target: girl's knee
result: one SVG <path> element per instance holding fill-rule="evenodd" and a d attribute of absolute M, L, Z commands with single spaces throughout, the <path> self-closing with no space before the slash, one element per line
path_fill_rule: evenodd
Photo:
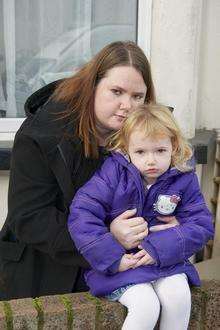
<path fill-rule="evenodd" d="M 141 314 L 142 314 L 144 318 L 146 314 L 149 313 L 150 315 L 154 315 L 157 317 L 159 316 L 160 310 L 160 302 L 158 298 L 156 297 L 149 299 L 149 297 L 141 297 L 143 298 L 138 301 L 134 302 L 134 304 L 130 304 L 130 306 L 128 306 L 128 308 L 131 312 Z"/>
<path fill-rule="evenodd" d="M 153 329 L 153 327 L 156 323 L 159 317 L 160 311 L 160 303 L 158 298 L 153 288 L 148 285 L 141 284 L 141 285 L 131 287 L 125 292 L 119 300 L 122 304 L 126 306 L 128 311 L 127 316 L 127 323 L 132 324 L 133 320 L 136 324 L 142 325 L 144 324 L 149 326 L 149 328 Z M 142 329 L 141 326 L 136 329 Z"/>
<path fill-rule="evenodd" d="M 182 311 L 191 309 L 191 296 L 190 291 L 189 289 L 185 290 L 181 288 L 177 288 L 172 291 L 164 293 L 165 294 L 160 294 L 160 302 L 163 309 L 169 310 L 177 314 Z"/>
<path fill-rule="evenodd" d="M 176 310 L 180 308 L 186 307 L 191 305 L 191 294 L 189 286 L 187 280 L 184 276 L 179 276 L 185 274 L 179 274 L 179 275 L 168 278 L 163 281 L 158 285 L 157 290 L 156 290 L 162 306 L 168 307 L 174 310 Z"/>

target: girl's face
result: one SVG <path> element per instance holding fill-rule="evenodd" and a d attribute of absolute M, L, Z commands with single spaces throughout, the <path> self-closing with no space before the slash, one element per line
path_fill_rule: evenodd
<path fill-rule="evenodd" d="M 148 184 L 154 184 L 157 178 L 167 171 L 171 164 L 172 148 L 171 137 L 163 135 L 156 138 L 150 137 L 146 137 L 141 130 L 136 130 L 131 133 L 129 141 L 128 151 L 131 161 L 137 168 L 140 172 L 143 177 Z"/>
<path fill-rule="evenodd" d="M 94 111 L 96 119 L 97 129 L 105 139 L 112 131 L 116 131 L 120 129 L 126 117 L 139 105 L 144 103 L 147 90 L 145 83 L 142 76 L 135 68 L 128 66 L 117 66 L 107 71 L 107 73 L 105 77 L 101 79 L 96 88 L 95 94 Z"/>

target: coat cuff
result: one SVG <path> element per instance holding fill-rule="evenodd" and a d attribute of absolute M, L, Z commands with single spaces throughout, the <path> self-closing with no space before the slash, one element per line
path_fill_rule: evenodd
<path fill-rule="evenodd" d="M 156 250 L 153 245 L 150 244 L 150 242 L 143 241 L 141 242 L 141 246 L 142 246 L 144 250 L 146 250 L 151 257 L 155 260 L 155 264 L 153 265 L 158 265 L 160 264 L 158 255 Z"/>
<path fill-rule="evenodd" d="M 159 267 L 165 267 L 177 264 L 184 261 L 185 260 L 183 251 L 184 245 L 184 239 L 178 229 L 179 225 L 168 229 L 152 233 L 151 234 L 147 236 L 146 241 L 147 242 L 153 247 L 157 254 L 159 263 L 158 262 Z"/>
<path fill-rule="evenodd" d="M 100 238 L 83 249 L 82 248 L 81 252 L 85 258 L 95 270 L 107 274 L 109 270 L 114 272 L 117 265 L 116 263 L 120 261 L 125 252 L 125 250 L 118 242 L 113 236 L 112 234 L 108 232 Z"/>
<path fill-rule="evenodd" d="M 109 267 L 108 268 L 108 274 L 111 275 L 118 273 L 119 269 L 119 263 L 120 265 L 121 257 L 120 259 L 116 261 Z"/>

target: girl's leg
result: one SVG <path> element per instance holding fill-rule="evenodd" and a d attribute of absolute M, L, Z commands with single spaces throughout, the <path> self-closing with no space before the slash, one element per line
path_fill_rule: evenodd
<path fill-rule="evenodd" d="M 157 296 L 151 284 L 149 283 L 142 283 L 144 284 L 139 284 L 132 286 L 126 290 L 123 294 L 119 299 L 120 303 L 127 307 L 128 311 L 127 316 L 123 325 L 122 330 L 153 330 L 155 326 L 159 316 L 160 310 L 160 304 Z"/>
<path fill-rule="evenodd" d="M 168 330 L 172 329 L 179 330 L 186 330 L 188 326 L 190 316 L 191 304 L 191 294 L 186 275 L 184 274 L 179 274 L 168 277 L 159 279 L 153 285 L 156 292 L 160 301 L 162 309 L 161 313 L 160 330 Z"/>

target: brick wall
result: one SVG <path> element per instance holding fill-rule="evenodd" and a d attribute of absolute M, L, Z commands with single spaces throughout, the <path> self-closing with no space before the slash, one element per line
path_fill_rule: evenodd
<path fill-rule="evenodd" d="M 83 330 L 96 329 L 117 330 L 121 329 L 126 313 L 125 309 L 121 304 L 109 302 L 104 299 L 93 298 L 89 293 L 76 293 L 74 294 L 68 294 L 42 297 L 34 299 L 30 298 L 13 300 L 5 302 L 0 302 L 0 329 L 34 329 L 38 330 L 45 329 L 78 329 Z M 203 281 L 202 287 L 192 289 L 192 310 L 189 330 L 203 330 L 210 329 L 215 330 L 220 329 L 220 281 Z"/>

